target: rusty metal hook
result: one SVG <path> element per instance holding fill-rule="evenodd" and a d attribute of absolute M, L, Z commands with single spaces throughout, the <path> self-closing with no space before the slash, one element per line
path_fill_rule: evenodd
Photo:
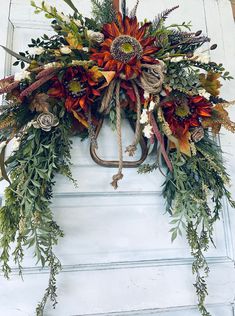
<path fill-rule="evenodd" d="M 142 152 L 141 158 L 137 161 L 123 161 L 123 167 L 126 168 L 135 168 L 141 165 L 146 159 L 148 155 L 148 149 L 147 144 L 143 136 L 141 135 L 139 144 L 140 144 Z M 94 162 L 101 166 L 111 168 L 118 168 L 119 164 L 119 162 L 114 160 L 108 161 L 109 160 L 104 160 L 98 157 L 95 146 L 91 142 L 90 150 L 90 154 Z M 99 134 L 103 124 L 104 119 L 103 118 L 99 120 L 99 121 L 95 131 L 95 139 L 97 140 Z M 129 121 L 131 126 L 133 130 L 135 129 L 133 123 L 130 119 Z"/>

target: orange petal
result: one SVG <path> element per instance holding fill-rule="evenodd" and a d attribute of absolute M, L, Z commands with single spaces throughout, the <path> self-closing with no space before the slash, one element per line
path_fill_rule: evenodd
<path fill-rule="evenodd" d="M 72 111 L 72 112 L 74 116 L 78 121 L 80 123 L 87 128 L 89 127 L 88 123 L 80 114 L 73 110 Z"/>
<path fill-rule="evenodd" d="M 188 133 L 183 134 L 179 140 L 179 145 L 180 151 L 190 157 L 191 157 L 191 153 L 190 140 L 190 134 L 191 136 L 190 132 L 186 132 Z"/>

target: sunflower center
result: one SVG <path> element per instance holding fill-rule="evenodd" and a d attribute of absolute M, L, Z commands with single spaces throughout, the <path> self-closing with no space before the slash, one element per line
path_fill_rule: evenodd
<path fill-rule="evenodd" d="M 141 45 L 137 39 L 133 37 L 126 35 L 122 35 L 116 38 L 115 38 L 111 46 L 110 50 L 113 57 L 115 59 L 124 63 L 128 63 L 132 58 L 137 57 L 137 59 L 141 59 L 143 53 L 143 49 Z"/>
<path fill-rule="evenodd" d="M 178 117 L 183 118 L 187 117 L 190 113 L 190 109 L 188 105 L 184 104 L 180 105 L 179 104 L 176 108 L 175 113 Z"/>
<path fill-rule="evenodd" d="M 81 86 L 79 82 L 74 80 L 72 80 L 68 85 L 69 91 L 72 93 L 77 93 L 81 91 Z"/>
<path fill-rule="evenodd" d="M 65 82 L 65 86 L 67 90 L 67 93 L 71 96 L 75 98 L 82 96 L 84 94 L 85 88 L 84 90 L 78 78 L 75 78 L 68 82 Z"/>

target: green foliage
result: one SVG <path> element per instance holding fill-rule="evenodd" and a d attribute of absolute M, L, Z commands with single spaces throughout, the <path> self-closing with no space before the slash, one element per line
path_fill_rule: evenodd
<path fill-rule="evenodd" d="M 92 14 L 93 14 L 96 21 L 101 25 L 115 21 L 116 21 L 117 13 L 113 5 L 113 0 L 101 0 L 103 1 L 95 0 L 91 0 L 92 6 Z"/>
<path fill-rule="evenodd" d="M 193 272 L 196 276 L 195 288 L 199 299 L 199 309 L 203 316 L 210 316 L 205 307 L 205 300 L 207 293 L 207 287 L 205 281 L 205 277 L 207 277 L 209 270 L 206 260 L 203 253 L 208 250 L 210 242 L 213 242 L 213 236 L 214 224 L 220 217 L 222 206 L 223 197 L 226 197 L 232 207 L 235 207 L 235 203 L 232 198 L 226 187 L 229 181 L 221 156 L 221 151 L 214 141 L 206 137 L 203 140 L 196 144 L 197 152 L 196 156 L 189 158 L 183 156 L 179 159 L 174 152 L 170 154 L 171 159 L 174 169 L 172 173 L 169 172 L 165 181 L 163 191 L 163 196 L 167 203 L 167 210 L 172 216 L 172 223 L 173 227 L 171 230 L 173 240 L 184 231 L 186 231 L 188 240 L 194 260 L 193 267 Z"/>
<path fill-rule="evenodd" d="M 183 68 L 192 67 L 199 68 L 208 72 L 218 73 L 220 74 L 222 79 L 227 80 L 232 80 L 233 78 L 228 71 L 225 71 L 225 68 L 224 68 L 222 63 L 218 64 L 214 62 L 204 63 L 194 60 L 190 60 L 184 59 L 178 63 L 179 67 L 185 67 Z"/>
<path fill-rule="evenodd" d="M 194 93 L 192 94 L 197 95 L 201 86 L 199 79 L 200 70 L 190 66 L 182 67 L 182 63 L 176 63 L 172 62 L 174 63 L 168 63 L 167 72 L 167 74 L 165 80 L 166 84 L 170 86 L 173 89 L 187 94 L 189 92 Z"/>
<path fill-rule="evenodd" d="M 162 27 L 163 25 L 163 24 L 170 14 L 170 13 L 179 8 L 179 6 L 175 6 L 170 9 L 167 9 L 159 14 L 154 20 L 152 23 L 152 27 L 154 31 L 155 31 Z"/>
<path fill-rule="evenodd" d="M 56 173 L 61 173 L 72 179 L 69 166 L 70 162 L 70 152 L 71 142 L 69 139 L 69 126 L 61 124 L 50 132 L 45 132 L 40 129 L 30 128 L 27 133 L 23 136 L 19 150 L 15 152 L 6 162 L 10 169 L 10 173 L 11 185 L 5 190 L 5 204 L 0 210 L 0 233 L 1 237 L 0 241 L 2 269 L 7 278 L 11 270 L 9 264 L 9 260 L 12 243 L 16 241 L 16 245 L 13 254 L 14 261 L 18 264 L 20 273 L 24 252 L 24 248 L 33 248 L 36 261 L 41 263 L 42 267 L 48 265 L 51 272 L 48 288 L 42 301 L 37 308 L 37 315 L 42 315 L 43 308 L 49 296 L 55 305 L 56 303 L 56 293 L 55 278 L 60 269 L 60 264 L 53 251 L 53 247 L 64 234 L 55 222 L 53 218 L 53 214 L 50 208 L 51 200 L 53 196 L 52 191 L 55 180 L 54 178 Z"/>

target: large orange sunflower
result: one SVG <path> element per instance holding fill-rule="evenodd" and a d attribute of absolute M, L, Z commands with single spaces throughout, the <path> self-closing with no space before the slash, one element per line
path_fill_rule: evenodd
<path fill-rule="evenodd" d="M 127 16 L 123 19 L 121 13 L 118 14 L 118 23 L 114 22 L 110 23 L 104 25 L 102 31 L 105 37 L 105 41 L 101 44 L 101 48 L 99 51 L 95 50 L 90 59 L 97 61 L 98 66 L 110 71 L 111 70 L 116 72 L 116 76 L 123 75 L 120 77 L 128 80 L 134 76 L 138 76 L 141 72 L 141 65 L 147 63 L 154 64 L 159 62 L 152 56 L 160 49 L 155 46 L 154 47 L 155 37 L 149 36 L 147 32 L 151 23 L 146 23 L 140 27 L 136 18 L 130 18 Z"/>

